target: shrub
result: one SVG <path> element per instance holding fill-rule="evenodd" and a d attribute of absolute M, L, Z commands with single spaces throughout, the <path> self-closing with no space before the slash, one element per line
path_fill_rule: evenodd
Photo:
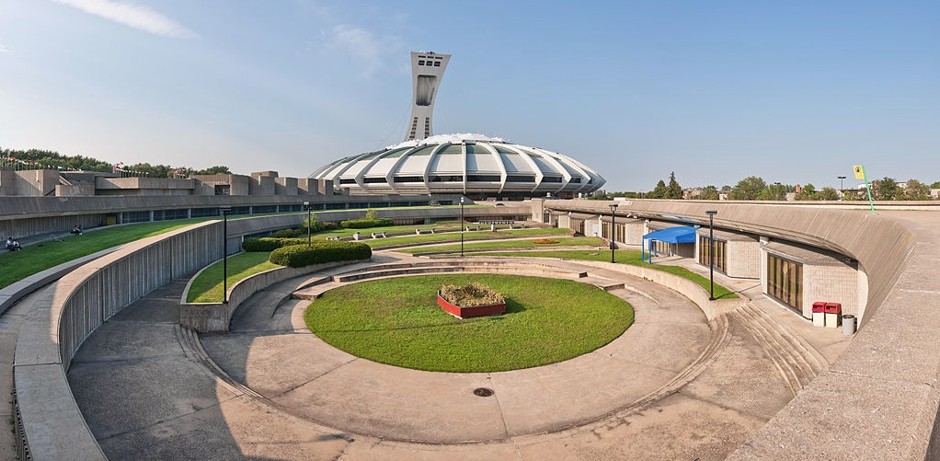
<path fill-rule="evenodd" d="M 306 235 L 306 229 L 304 228 L 302 229 L 293 228 L 289 229 L 283 229 L 273 232 L 272 236 L 276 238 L 297 238 Z"/>
<path fill-rule="evenodd" d="M 368 219 L 364 218 L 362 219 L 357 219 L 342 221 L 339 225 L 344 228 L 359 229 L 388 226 L 393 225 L 393 219 L 384 218 Z"/>
<path fill-rule="evenodd" d="M 478 283 L 472 283 L 468 285 L 444 285 L 440 290 L 441 296 L 450 303 L 462 307 L 469 307 L 499 304 L 505 303 L 505 297 L 491 288 Z"/>
<path fill-rule="evenodd" d="M 371 247 L 363 243 L 336 241 L 317 240 L 309 247 L 304 243 L 280 247 L 272 251 L 268 261 L 277 264 L 292 267 L 301 267 L 332 262 L 368 259 L 372 254 Z"/>
<path fill-rule="evenodd" d="M 540 245 L 551 244 L 555 244 L 559 243 L 559 240 L 544 238 L 542 239 L 538 239 L 532 240 L 533 244 Z"/>
<path fill-rule="evenodd" d="M 250 252 L 272 251 L 281 247 L 300 243 L 304 240 L 291 238 L 265 237 L 263 238 L 257 238 L 247 239 L 242 243 L 242 247 L 245 251 Z"/>

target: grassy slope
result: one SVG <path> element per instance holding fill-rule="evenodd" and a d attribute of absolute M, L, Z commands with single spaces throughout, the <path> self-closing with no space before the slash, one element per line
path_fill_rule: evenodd
<path fill-rule="evenodd" d="M 378 249 L 402 245 L 415 245 L 429 243 L 459 242 L 461 237 L 459 231 L 458 232 L 444 233 L 380 239 L 365 238 L 364 242 L 368 244 L 374 249 Z M 570 235 L 570 231 L 566 229 L 551 228 L 543 229 L 532 229 L 501 230 L 497 232 L 487 231 L 473 231 L 464 233 L 465 240 L 484 240 L 503 239 L 525 237 Z"/>
<path fill-rule="evenodd" d="M 455 372 L 484 372 L 516 369 L 543 365 L 568 359 L 601 347 L 620 335 L 633 321 L 633 310 L 626 302 L 595 287 L 573 281 L 517 276 L 482 274 L 454 274 L 397 278 L 347 285 L 330 291 L 312 303 L 305 314 L 307 325 L 321 338 L 340 349 L 371 360 L 416 369 Z M 436 291 L 444 284 L 464 284 L 473 281 L 482 282 L 507 296 L 507 315 L 460 320 L 444 312 L 436 303 Z"/>
<path fill-rule="evenodd" d="M 710 280 L 683 267 L 660 264 L 649 264 L 643 261 L 641 252 L 630 250 L 616 250 L 615 255 L 615 262 L 623 264 L 629 264 L 670 273 L 690 280 L 708 290 L 710 285 Z M 510 256 L 533 257 L 549 257 L 565 259 L 610 262 L 610 250 L 559 250 L 557 251 L 534 252 L 528 251 L 474 253 L 473 256 Z M 715 298 L 720 299 L 726 299 L 739 298 L 736 294 L 716 283 L 715 288 Z"/>
<path fill-rule="evenodd" d="M 14 252 L 3 251 L 0 255 L 0 289 L 28 276 L 65 262 L 109 248 L 144 238 L 164 233 L 206 220 L 204 217 L 199 219 L 136 224 L 96 230 L 80 236 L 68 236 L 59 241 L 49 241 L 25 246 L 22 251 Z"/>
<path fill-rule="evenodd" d="M 223 262 L 219 261 L 211 265 L 198 276 L 193 282 L 187 297 L 187 301 L 199 303 L 221 302 L 223 298 L 222 294 L 223 288 L 222 278 Z M 269 252 L 250 252 L 238 254 L 228 258 L 228 273 L 227 282 L 229 289 L 236 283 L 254 274 L 281 266 L 268 262 Z"/>
<path fill-rule="evenodd" d="M 594 237 L 551 237 L 552 240 L 558 241 L 558 243 L 552 244 L 537 244 L 530 240 L 516 240 L 485 242 L 469 242 L 464 244 L 465 250 L 498 249 L 531 249 L 548 250 L 553 247 L 568 246 L 604 246 L 605 242 L 602 239 Z M 402 249 L 397 251 L 413 254 L 419 254 L 433 252 L 460 252 L 460 244 L 456 245 L 445 245 L 429 247 L 411 248 Z"/>

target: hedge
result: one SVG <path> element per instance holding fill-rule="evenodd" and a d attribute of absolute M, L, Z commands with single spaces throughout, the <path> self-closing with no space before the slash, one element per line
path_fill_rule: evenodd
<path fill-rule="evenodd" d="M 391 226 L 395 223 L 392 219 L 386 218 L 364 219 L 357 219 L 342 221 L 339 225 L 344 228 L 359 229 L 377 227 Z"/>
<path fill-rule="evenodd" d="M 290 229 L 283 229 L 275 231 L 272 236 L 276 238 L 297 238 L 306 235 L 306 229 L 288 228 Z"/>
<path fill-rule="evenodd" d="M 372 254 L 371 247 L 363 243 L 336 241 L 317 240 L 309 247 L 304 243 L 280 247 L 272 251 L 268 261 L 273 263 L 290 267 L 301 267 L 332 262 L 368 259 Z"/>
<path fill-rule="evenodd" d="M 265 237 L 263 238 L 257 238 L 247 239 L 242 242 L 242 248 L 248 252 L 262 252 L 272 251 L 283 246 L 294 245 L 305 241 L 305 239 L 269 237 Z"/>

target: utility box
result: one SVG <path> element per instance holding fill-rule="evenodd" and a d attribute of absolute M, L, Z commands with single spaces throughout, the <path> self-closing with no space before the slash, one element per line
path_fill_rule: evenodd
<path fill-rule="evenodd" d="M 821 327 L 825 327 L 825 312 L 826 302 L 814 302 L 812 306 L 812 321 L 814 326 Z"/>
<path fill-rule="evenodd" d="M 829 328 L 836 328 L 840 325 L 841 315 L 841 303 L 827 303 L 825 306 L 825 326 Z"/>

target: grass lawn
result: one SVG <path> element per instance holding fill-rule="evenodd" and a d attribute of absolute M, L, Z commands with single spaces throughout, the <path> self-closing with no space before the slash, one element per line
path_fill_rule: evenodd
<path fill-rule="evenodd" d="M 531 251 L 475 253 L 470 256 L 510 256 L 533 257 L 545 257 L 576 260 L 582 260 L 610 262 L 610 251 L 606 250 L 571 250 L 543 251 L 535 252 Z M 650 264 L 643 261 L 641 252 L 632 250 L 616 250 L 615 255 L 615 262 L 623 264 L 629 264 L 670 273 L 688 279 L 709 290 L 710 284 L 709 279 L 687 269 L 683 267 L 660 264 Z M 736 294 L 724 287 L 715 283 L 715 299 L 728 299 L 739 298 Z"/>
<path fill-rule="evenodd" d="M 633 308 L 623 300 L 593 286 L 573 281 L 521 276 L 482 274 L 453 274 L 394 278 L 346 285 L 328 292 L 310 304 L 305 314 L 306 323 L 313 332 L 330 344 L 352 354 L 381 363 L 421 370 L 453 372 L 494 372 L 539 366 L 566 360 L 597 349 L 621 335 L 634 321 Z M 443 284 L 463 284 L 476 281 L 495 289 L 507 297 L 507 311 L 505 315 L 461 320 L 446 313 L 436 304 L 436 292 Z"/>
<path fill-rule="evenodd" d="M 23 250 L 15 252 L 0 251 L 0 289 L 24 278 L 63 263 L 112 247 L 148 237 L 168 232 L 200 222 L 216 218 L 198 218 L 196 219 L 147 223 L 119 226 L 86 232 L 84 235 L 63 237 L 61 241 L 50 241 L 23 246 Z"/>
<path fill-rule="evenodd" d="M 222 261 L 218 261 L 199 274 L 190 287 L 187 298 L 187 302 L 196 303 L 204 303 L 221 302 L 223 298 L 223 285 L 222 281 L 223 265 Z M 227 282 L 229 288 L 238 282 L 254 274 L 282 266 L 267 261 L 271 252 L 244 252 L 228 258 L 228 273 Z"/>
<path fill-rule="evenodd" d="M 488 230 L 464 232 L 464 240 L 487 240 L 545 236 L 562 236 L 570 235 L 570 230 L 557 228 L 530 228 L 528 229 L 502 230 L 495 232 Z M 369 231 L 364 233 L 367 237 L 363 242 L 370 245 L 374 249 L 378 249 L 402 245 L 414 245 L 430 243 L 460 242 L 461 236 L 459 232 L 419 235 L 381 239 L 370 239 Z"/>
<path fill-rule="evenodd" d="M 537 244 L 530 240 L 517 239 L 506 241 L 480 242 L 469 242 L 464 244 L 465 250 L 508 249 L 549 249 L 553 247 L 572 246 L 604 246 L 605 242 L 601 239 L 596 237 L 550 237 L 559 243 L 549 244 Z M 443 252 L 452 252 L 459 253 L 460 249 L 460 244 L 455 245 L 445 245 L 429 247 L 411 248 L 402 249 L 397 251 L 413 254 L 417 254 Z"/>

